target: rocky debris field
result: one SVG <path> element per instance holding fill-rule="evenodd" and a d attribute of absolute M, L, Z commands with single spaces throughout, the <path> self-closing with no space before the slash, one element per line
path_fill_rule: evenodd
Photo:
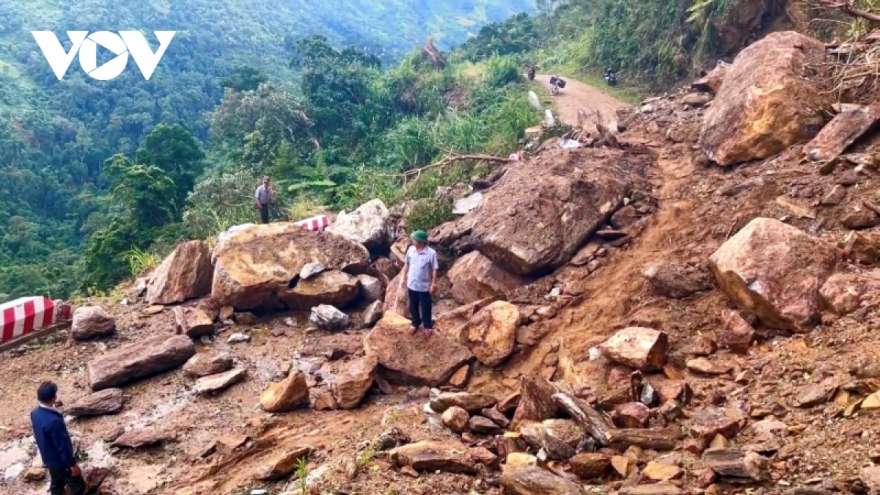
<path fill-rule="evenodd" d="M 332 232 L 314 233 L 281 223 L 222 233 L 215 247 L 199 241 L 182 244 L 157 269 L 116 298 L 94 299 L 76 310 L 69 340 L 63 334 L 7 352 L 0 361 L 5 380 L 0 405 L 0 482 L 8 494 L 44 493 L 47 480 L 30 435 L 28 416 L 37 383 L 48 378 L 61 384 L 66 416 L 95 494 L 484 494 L 533 495 L 602 493 L 626 495 L 875 493 L 880 489 L 880 451 L 877 447 L 880 401 L 880 269 L 880 139 L 876 107 L 834 105 L 809 64 L 825 50 L 822 44 L 793 32 L 769 35 L 682 92 L 652 99 L 573 133 L 580 147 L 561 150 L 559 138 L 545 142 L 527 161 L 509 164 L 468 185 L 441 192 L 461 205 L 459 218 L 430 232 L 442 262 L 436 335 L 410 335 L 399 271 L 407 243 L 399 231 L 399 211 L 374 201 L 338 218 Z"/>

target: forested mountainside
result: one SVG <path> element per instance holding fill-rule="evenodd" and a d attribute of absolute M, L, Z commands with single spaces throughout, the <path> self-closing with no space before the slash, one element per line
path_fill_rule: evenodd
<path fill-rule="evenodd" d="M 210 130 L 206 116 L 221 100 L 225 87 L 238 91 L 255 88 L 261 81 L 270 80 L 274 86 L 299 89 L 296 74 L 306 66 L 290 67 L 296 41 L 318 33 L 335 46 L 355 46 L 376 59 L 363 66 L 374 70 L 362 84 L 370 87 L 381 72 L 379 62 L 391 64 L 432 36 L 440 47 L 448 47 L 478 31 L 481 25 L 534 9 L 532 0 L 469 0 L 449 3 L 424 0 L 328 0 L 316 3 L 303 0 L 151 0 L 140 2 L 113 2 L 106 0 L 37 0 L 25 2 L 0 2 L 0 219 L 0 298 L 45 291 L 62 297 L 96 284 L 84 278 L 84 265 L 78 262 L 85 240 L 126 222 L 130 213 L 118 196 L 127 191 L 144 195 L 148 189 L 163 197 L 165 185 L 155 170 L 131 168 L 121 158 L 112 162 L 122 167 L 104 169 L 104 162 L 117 153 L 136 161 L 145 159 L 154 167 L 170 166 L 178 171 L 165 179 L 175 181 L 171 212 L 149 220 L 154 226 L 180 219 L 186 195 L 205 166 L 218 164 L 203 157 Z M 110 81 L 96 81 L 83 74 L 75 60 L 62 81 L 57 80 L 30 33 L 34 30 L 53 30 L 65 44 L 67 30 L 141 30 L 155 49 L 154 29 L 178 31 L 152 78 L 147 82 L 132 65 L 119 77 Z M 147 239 L 122 236 L 114 239 L 114 254 L 148 246 Z M 149 158 L 150 150 L 167 150 L 168 132 L 179 137 L 182 148 L 161 158 Z M 160 128 L 149 145 L 145 137 L 159 124 L 181 126 Z M 114 265 L 113 259 L 100 259 L 98 265 Z M 156 233 L 140 231 L 139 236 L 155 237 Z M 167 163 L 186 155 L 185 163 Z M 184 164 L 189 167 L 182 176 L 177 173 Z M 117 198 L 105 193 L 115 189 Z"/>

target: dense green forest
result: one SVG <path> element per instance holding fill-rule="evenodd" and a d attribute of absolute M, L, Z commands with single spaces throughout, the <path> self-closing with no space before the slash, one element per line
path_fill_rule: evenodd
<path fill-rule="evenodd" d="M 0 219 L 0 297 L 46 292 L 62 297 L 94 287 L 105 288 L 161 250 L 161 242 L 206 232 L 202 217 L 207 207 L 186 200 L 193 186 L 196 200 L 212 197 L 214 183 L 269 168 L 281 173 L 306 170 L 300 181 L 337 176 L 338 166 L 355 164 L 334 154 L 334 146 L 367 146 L 359 141 L 372 132 L 389 127 L 402 116 L 386 105 L 395 89 L 384 71 L 430 36 L 443 48 L 461 41 L 484 25 L 533 8 L 531 0 L 471 0 L 459 2 L 416 0 L 328 0 L 314 3 L 303 0 L 198 0 L 126 2 L 103 0 L 38 0 L 26 2 L 0 2 Z M 152 29 L 178 32 L 149 82 L 132 66 L 113 81 L 96 81 L 83 74 L 75 60 L 63 81 L 56 80 L 29 31 L 53 30 L 65 44 L 65 30 L 126 30 L 142 30 L 155 49 Z M 302 151 L 301 136 L 287 135 L 280 145 L 261 110 L 280 111 L 293 127 L 312 97 L 315 105 L 331 104 L 326 113 L 312 116 L 301 132 L 330 140 L 318 156 Z M 322 73 L 318 60 L 294 60 L 299 41 L 317 33 L 325 37 L 321 64 L 340 62 L 333 75 Z M 332 109 L 333 98 L 352 89 L 363 91 L 348 104 Z M 363 126 L 351 131 L 339 122 L 321 127 L 321 123 L 361 116 Z M 438 108 L 436 102 L 407 109 L 410 115 L 422 115 Z M 193 206 L 186 216 L 196 232 L 184 230 L 181 223 L 187 205 Z M 358 48 L 330 56 L 331 45 Z M 319 77 L 362 79 L 324 82 L 304 76 Z M 249 105 L 283 105 L 287 108 L 252 108 L 248 115 Z M 406 85 L 406 74 L 400 73 L 395 84 Z M 208 119 L 227 91 L 227 99 Z M 310 84 L 319 94 L 308 96 Z M 352 157 L 369 154 L 361 148 Z M 253 92 L 262 81 L 268 87 Z M 330 138 L 338 130 L 347 135 Z M 138 211 L 145 204 L 154 211 Z"/>

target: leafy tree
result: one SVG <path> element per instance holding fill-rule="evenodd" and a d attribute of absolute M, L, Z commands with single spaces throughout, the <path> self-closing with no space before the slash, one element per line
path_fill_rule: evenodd
<path fill-rule="evenodd" d="M 268 82 L 268 76 L 262 71 L 253 67 L 242 66 L 235 68 L 230 76 L 219 79 L 220 86 L 231 90 L 240 92 L 257 90 L 261 84 Z"/>

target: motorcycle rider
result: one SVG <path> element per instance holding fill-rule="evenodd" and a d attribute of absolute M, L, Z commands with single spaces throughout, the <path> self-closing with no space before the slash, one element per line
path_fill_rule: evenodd
<path fill-rule="evenodd" d="M 533 64 L 529 64 L 527 67 L 527 72 L 529 80 L 534 80 L 536 75 L 537 66 Z"/>

